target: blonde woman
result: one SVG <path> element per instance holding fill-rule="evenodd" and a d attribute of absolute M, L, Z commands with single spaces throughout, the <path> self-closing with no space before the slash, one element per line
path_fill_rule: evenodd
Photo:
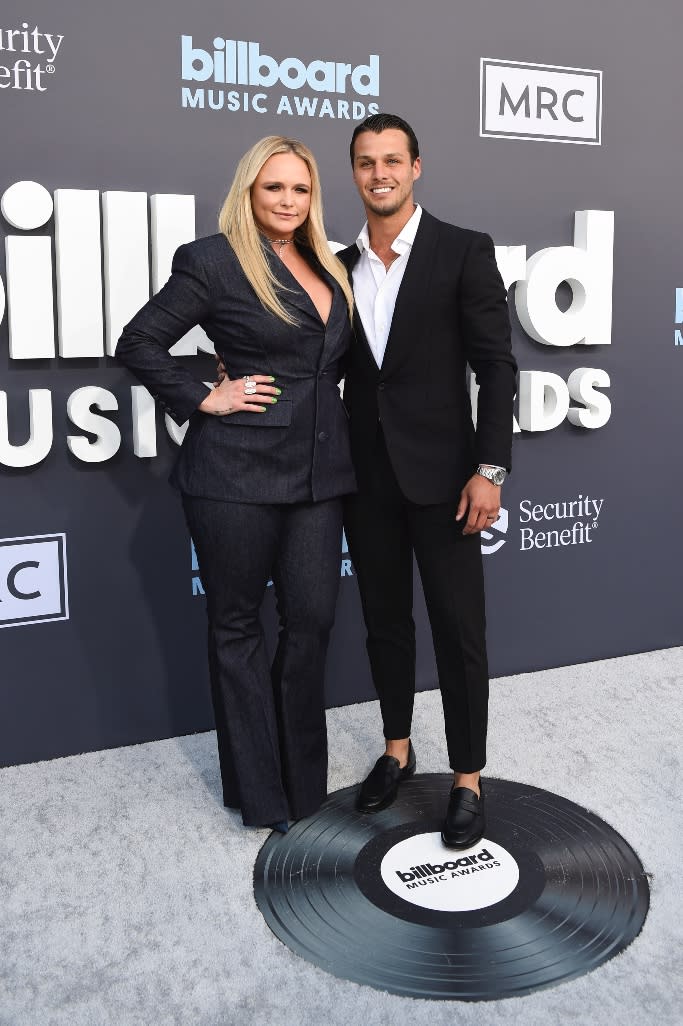
<path fill-rule="evenodd" d="M 225 805 L 241 809 L 244 824 L 287 830 L 288 821 L 313 814 L 326 796 L 327 748 L 323 688 L 324 664 L 339 582 L 341 496 L 355 489 L 345 414 L 337 386 L 341 360 L 350 344 L 352 297 L 345 271 L 326 245 L 319 175 L 313 154 L 299 141 L 273 135 L 261 140 L 242 157 L 219 217 L 220 233 L 179 247 L 168 283 L 125 327 L 116 354 L 178 423 L 190 422 L 171 480 L 180 491 L 206 594 L 209 625 L 209 666 Z M 195 324 L 203 326 L 227 372 L 220 384 L 209 390 L 167 352 Z M 279 640 L 273 664 L 269 662 L 258 612 L 269 578 L 273 577 L 280 620 Z"/>

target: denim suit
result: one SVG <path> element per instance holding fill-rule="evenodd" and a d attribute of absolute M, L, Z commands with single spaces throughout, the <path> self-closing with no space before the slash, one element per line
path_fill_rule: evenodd
<path fill-rule="evenodd" d="M 241 808 L 245 824 L 257 825 L 310 815 L 325 797 L 327 756 L 323 688 L 324 663 L 338 589 L 341 528 L 341 496 L 355 490 L 346 415 L 337 385 L 352 332 L 343 291 L 306 248 L 300 250 L 334 295 L 328 321 L 324 324 L 310 298 L 268 245 L 263 251 L 282 287 L 277 295 L 297 323 L 291 326 L 262 306 L 225 237 L 220 234 L 181 246 L 175 254 L 170 280 L 124 328 L 116 353 L 177 423 L 190 422 L 170 481 L 179 489 L 197 553 L 207 599 L 210 672 L 225 804 Z M 204 328 L 231 379 L 254 373 L 272 375 L 283 393 L 264 413 L 238 412 L 224 416 L 207 415 L 197 409 L 208 389 L 167 352 L 196 323 Z M 271 667 L 257 613 L 270 576 L 275 582 L 281 626 L 278 647 Z"/>

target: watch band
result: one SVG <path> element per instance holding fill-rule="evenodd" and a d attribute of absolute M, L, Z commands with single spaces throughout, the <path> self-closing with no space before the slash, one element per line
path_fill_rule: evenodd
<path fill-rule="evenodd" d="M 496 466 L 487 466 L 479 465 L 476 472 L 498 486 L 503 484 L 507 475 L 506 469 Z"/>

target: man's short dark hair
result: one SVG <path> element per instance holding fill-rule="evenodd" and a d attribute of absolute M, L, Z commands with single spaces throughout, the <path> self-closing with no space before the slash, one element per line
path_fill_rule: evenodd
<path fill-rule="evenodd" d="M 407 136 L 409 153 L 413 164 L 419 156 L 419 146 L 417 138 L 411 126 L 404 119 L 397 115 L 384 113 L 378 113 L 368 117 L 354 129 L 350 145 L 350 154 L 352 167 L 354 162 L 354 147 L 357 136 L 365 132 L 371 132 L 378 134 L 389 129 L 401 130 Z"/>

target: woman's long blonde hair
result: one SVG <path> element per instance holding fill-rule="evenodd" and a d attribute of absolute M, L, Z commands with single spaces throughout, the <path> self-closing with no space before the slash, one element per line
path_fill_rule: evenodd
<path fill-rule="evenodd" d="M 230 190 L 219 213 L 219 228 L 231 245 L 247 278 L 264 306 L 287 323 L 297 324 L 279 300 L 276 289 L 286 289 L 273 273 L 268 263 L 262 247 L 262 236 L 255 222 L 251 201 L 251 188 L 262 167 L 272 155 L 292 152 L 306 163 L 311 177 L 310 210 L 306 220 L 297 231 L 296 235 L 308 244 L 320 263 L 336 280 L 343 292 L 351 315 L 353 308 L 353 295 L 344 266 L 333 254 L 327 242 L 323 221 L 320 179 L 316 162 L 310 150 L 299 141 L 281 136 L 268 136 L 256 143 L 240 160 Z"/>

